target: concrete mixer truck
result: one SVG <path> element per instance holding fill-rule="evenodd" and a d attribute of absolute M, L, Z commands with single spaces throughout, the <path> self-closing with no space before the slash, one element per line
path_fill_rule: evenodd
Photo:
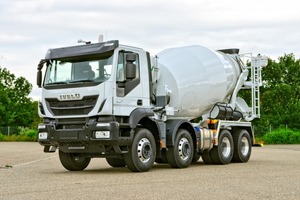
<path fill-rule="evenodd" d="M 49 49 L 44 59 L 39 62 L 37 70 L 37 85 L 42 88 L 42 95 L 39 105 L 39 114 L 44 123 L 38 125 L 39 142 L 47 153 L 58 151 L 60 161 L 64 168 L 74 171 L 83 170 L 89 165 L 91 158 L 105 158 L 108 164 L 113 167 L 127 167 L 134 172 L 144 172 L 150 170 L 155 163 L 168 163 L 175 168 L 185 168 L 202 157 L 203 163 L 216 164 L 228 164 L 232 162 L 247 162 L 251 155 L 251 148 L 254 143 L 254 133 L 250 121 L 259 116 L 259 88 L 262 84 L 261 71 L 267 64 L 267 58 L 259 55 L 253 58 L 251 54 L 240 55 L 238 49 L 211 50 L 205 47 L 198 45 L 166 49 L 152 58 L 147 51 L 140 48 L 118 44 L 118 40 L 93 43 L 87 42 L 81 45 L 59 48 Z M 251 107 L 237 94 L 241 89 L 250 89 L 252 94 Z M 251 62 L 250 66 L 245 65 L 245 59 Z"/>

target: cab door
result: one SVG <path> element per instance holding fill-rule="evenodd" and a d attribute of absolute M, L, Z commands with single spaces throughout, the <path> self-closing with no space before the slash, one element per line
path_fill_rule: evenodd
<path fill-rule="evenodd" d="M 117 115 L 129 116 L 132 111 L 138 107 L 141 107 L 145 105 L 145 98 L 143 94 L 144 91 L 141 76 L 141 71 L 140 54 L 136 52 L 121 50 L 118 54 L 118 60 L 116 76 L 116 97 L 114 103 L 114 114 Z"/>

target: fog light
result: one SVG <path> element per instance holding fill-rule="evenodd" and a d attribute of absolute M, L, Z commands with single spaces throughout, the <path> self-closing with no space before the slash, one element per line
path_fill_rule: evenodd
<path fill-rule="evenodd" d="M 97 139 L 110 138 L 110 131 L 95 131 L 95 138 Z"/>
<path fill-rule="evenodd" d="M 47 139 L 48 135 L 48 133 L 46 132 L 42 132 L 40 133 L 39 134 L 39 139 Z"/>

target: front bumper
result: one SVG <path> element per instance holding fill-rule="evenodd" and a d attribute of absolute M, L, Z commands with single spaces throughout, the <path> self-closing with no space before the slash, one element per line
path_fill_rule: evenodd
<path fill-rule="evenodd" d="M 38 141 L 44 148 L 44 152 L 55 152 L 55 149 L 58 148 L 62 151 L 68 153 L 78 153 L 101 154 L 105 154 L 110 152 L 117 153 L 124 153 L 124 148 L 121 147 L 130 145 L 132 141 L 133 135 L 132 131 L 130 131 L 130 134 L 125 136 L 121 136 L 120 131 L 120 127 L 118 122 L 98 122 L 94 120 L 90 120 L 84 124 L 79 125 L 73 124 L 70 122 L 65 122 L 64 124 L 60 124 L 55 121 L 49 121 L 49 123 L 39 124 L 39 137 Z"/>

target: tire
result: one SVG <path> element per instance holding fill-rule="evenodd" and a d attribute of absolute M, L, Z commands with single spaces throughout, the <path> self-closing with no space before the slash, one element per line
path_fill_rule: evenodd
<path fill-rule="evenodd" d="M 126 165 L 126 164 L 124 159 L 114 158 L 106 158 L 107 163 L 111 166 L 114 167 L 125 167 Z"/>
<path fill-rule="evenodd" d="M 251 150 L 252 142 L 250 135 L 247 130 L 240 129 L 236 131 L 235 131 L 233 135 L 234 151 L 232 162 L 247 162 L 250 158 L 251 154 Z"/>
<path fill-rule="evenodd" d="M 59 150 L 59 156 L 61 163 L 65 169 L 72 171 L 78 171 L 83 170 L 89 165 L 91 158 L 85 156 L 84 154 L 80 153 L 66 153 Z"/>
<path fill-rule="evenodd" d="M 192 137 L 188 131 L 184 129 L 179 129 L 177 132 L 175 139 L 175 143 L 174 146 L 170 147 L 169 148 L 166 155 L 167 155 L 167 159 L 170 165 L 175 168 L 184 168 L 188 167 L 191 163 L 193 158 L 194 148 Z"/>
<path fill-rule="evenodd" d="M 168 161 L 166 157 L 165 152 L 161 155 L 161 158 L 156 158 L 155 161 L 157 163 L 168 163 Z"/>
<path fill-rule="evenodd" d="M 139 128 L 135 129 L 135 135 L 132 144 L 129 148 L 129 152 L 126 154 L 124 154 L 124 159 L 127 166 L 131 171 L 136 172 L 144 172 L 149 171 L 152 167 L 154 163 L 156 156 L 156 146 L 154 137 L 151 132 L 147 129 L 143 128 Z"/>
<path fill-rule="evenodd" d="M 218 146 L 213 148 L 210 152 L 212 160 L 215 164 L 228 164 L 231 162 L 233 155 L 234 150 L 233 139 L 231 133 L 227 130 L 222 130 L 219 136 L 219 142 Z"/>
<path fill-rule="evenodd" d="M 197 153 L 199 152 L 195 151 L 194 152 L 194 153 L 192 161 L 194 163 L 198 161 L 200 159 L 201 155 Z"/>
<path fill-rule="evenodd" d="M 202 159 L 205 164 L 214 164 L 213 160 L 212 160 L 211 156 L 210 152 L 211 154 L 211 150 L 205 150 L 203 154 L 202 155 Z M 218 147 L 213 147 L 216 148 Z"/>

